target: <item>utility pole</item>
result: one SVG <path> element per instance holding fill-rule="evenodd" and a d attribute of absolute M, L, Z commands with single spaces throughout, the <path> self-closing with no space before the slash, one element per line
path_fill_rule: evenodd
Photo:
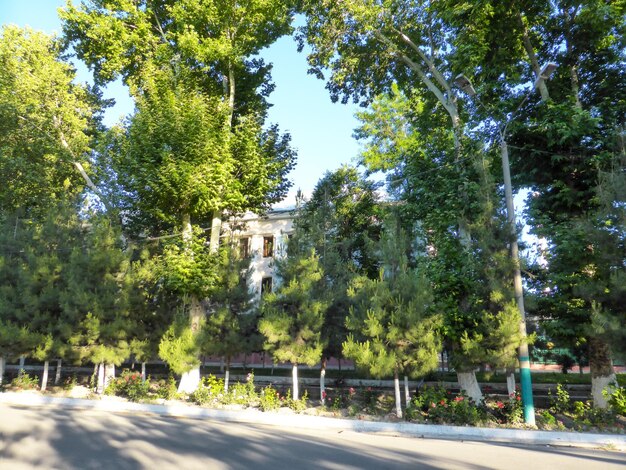
<path fill-rule="evenodd" d="M 522 342 L 518 350 L 518 358 L 519 362 L 521 391 L 525 424 L 535 425 L 535 412 L 534 407 L 528 343 L 526 341 L 527 335 L 525 306 L 524 308 L 523 288 L 519 257 L 519 250 L 516 227 L 514 201 L 513 200 L 508 147 L 506 140 L 506 130 L 510 120 L 501 129 L 500 138 L 501 154 L 507 216 L 511 237 L 510 255 L 514 266 L 513 278 L 514 282 L 514 294 L 520 315 L 519 331 L 522 338 Z M 542 85 L 556 69 L 556 64 L 548 63 L 543 68 L 536 79 L 533 88 L 524 98 L 511 117 L 517 112 L 533 91 Z M 472 97 L 476 97 L 477 93 L 470 81 L 465 75 L 461 74 L 455 78 L 454 82 L 463 92 Z M 482 105 L 478 99 L 478 103 Z"/>
<path fill-rule="evenodd" d="M 515 217 L 515 212 L 512 189 L 508 151 L 508 147 L 504 135 L 501 135 L 501 150 L 502 165 L 505 193 L 505 197 L 507 212 L 507 219 L 511 234 L 511 242 L 510 253 L 514 266 L 513 279 L 514 277 L 514 294 L 520 314 L 519 332 L 523 340 L 520 345 L 518 355 L 520 374 L 521 393 L 524 412 L 524 419 L 526 424 L 535 425 L 535 416 L 528 344 L 525 340 L 527 336 L 525 307 L 524 306 L 523 289 L 519 257 L 519 250 L 517 236 Z"/>

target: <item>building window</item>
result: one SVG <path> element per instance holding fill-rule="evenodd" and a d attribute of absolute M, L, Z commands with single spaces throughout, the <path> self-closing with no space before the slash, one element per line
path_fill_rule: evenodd
<path fill-rule="evenodd" d="M 239 254 L 242 259 L 245 259 L 249 257 L 249 241 L 250 241 L 249 237 L 244 237 L 239 239 Z"/>
<path fill-rule="evenodd" d="M 264 277 L 261 282 L 261 295 L 267 294 L 272 292 L 272 287 L 273 281 L 272 277 Z"/>
<path fill-rule="evenodd" d="M 273 256 L 274 244 L 274 237 L 272 236 L 267 236 L 263 238 L 263 257 L 271 257 Z"/>

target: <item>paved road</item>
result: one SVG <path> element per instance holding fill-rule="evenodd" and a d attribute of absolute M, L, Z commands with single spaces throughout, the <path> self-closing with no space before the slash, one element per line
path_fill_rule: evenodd
<path fill-rule="evenodd" d="M 553 447 L 525 447 L 491 443 L 461 442 L 363 434 L 344 431 L 306 431 L 195 420 L 166 418 L 143 415 L 135 416 L 94 411 L 63 410 L 48 408 L 22 408 L 14 406 L 0 405 L 0 469 L 16 470 L 37 468 L 54 469 L 255 469 L 288 470 L 323 469 L 508 469 L 525 468 L 529 470 L 554 469 L 608 470 L 626 467 L 626 453 Z"/>

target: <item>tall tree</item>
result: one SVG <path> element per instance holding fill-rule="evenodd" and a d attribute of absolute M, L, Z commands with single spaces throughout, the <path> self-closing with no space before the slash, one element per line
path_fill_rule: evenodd
<path fill-rule="evenodd" d="M 512 265 L 508 258 L 506 247 L 509 237 L 493 172 L 493 152 L 485 153 L 469 139 L 465 140 L 466 178 L 459 179 L 454 160 L 450 160 L 450 148 L 445 141 L 446 129 L 427 107 L 419 94 L 406 95 L 393 85 L 390 93 L 375 100 L 369 110 L 358 114 L 363 125 L 356 130 L 356 137 L 366 141 L 360 160 L 369 170 L 387 171 L 390 196 L 394 199 L 406 230 L 414 234 L 426 256 L 422 264 L 434 286 L 438 309 L 445 313 L 445 341 L 462 388 L 477 402 L 483 399 L 474 372 L 479 365 L 495 360 L 501 352 L 492 354 L 487 344 L 497 344 L 490 336 L 495 330 L 488 328 L 489 318 L 520 324 L 517 319 L 503 313 L 512 298 Z M 466 246 L 460 237 L 457 223 L 459 211 L 472 211 L 472 219 L 466 222 L 471 244 Z M 461 180 L 472 198 L 464 200 L 455 197 Z M 518 346 L 519 339 L 516 333 L 510 340 Z"/>
<path fill-rule="evenodd" d="M 293 236 L 289 239 L 288 256 L 296 256 L 313 248 L 318 253 L 328 287 L 330 302 L 324 316 L 324 325 L 322 330 L 325 346 L 320 374 L 320 393 L 323 401 L 327 358 L 332 357 L 342 359 L 342 344 L 346 338 L 345 320 L 348 312 L 350 302 L 347 296 L 347 289 L 351 280 L 359 275 L 375 278 L 378 272 L 378 260 L 374 253 L 375 243 L 380 236 L 382 208 L 376 191 L 380 184 L 367 181 L 355 168 L 345 166 L 333 172 L 328 172 L 317 184 L 310 199 L 300 206 L 296 212 Z"/>
<path fill-rule="evenodd" d="M 528 220 L 535 234 L 548 240 L 547 265 L 538 269 L 544 272 L 538 277 L 537 290 L 542 293 L 538 311 L 547 315 L 546 327 L 566 344 L 588 343 L 595 405 L 607 406 L 600 389 L 615 380 L 606 336 L 593 327 L 594 310 L 615 309 L 610 298 L 597 295 L 605 289 L 613 291 L 609 274 L 623 270 L 618 226 L 611 236 L 602 224 L 608 217 L 599 215 L 601 175 L 620 162 L 619 138 L 625 117 L 624 59 L 625 3 L 621 2 L 602 2 L 590 0 L 577 2 L 525 2 L 518 5 L 521 22 L 502 33 L 519 39 L 528 55 L 522 60 L 510 58 L 508 63 L 521 63 L 522 79 L 528 81 L 530 69 L 534 72 L 537 60 L 552 61 L 559 65 L 548 94 L 543 89 L 541 103 L 532 98 L 520 105 L 521 98 L 511 82 L 508 95 L 512 98 L 499 105 L 502 115 L 518 106 L 519 112 L 510 126 L 510 142 L 513 146 L 513 170 L 517 184 L 529 187 L 533 195 L 529 201 Z M 482 64 L 481 69 L 503 70 L 508 62 L 500 58 L 501 62 Z M 480 73 L 477 78 L 479 90 L 494 88 L 495 78 L 483 81 Z M 485 104 L 491 108 L 489 100 L 496 97 L 487 94 Z M 616 256 L 605 256 L 612 251 Z"/>
<path fill-rule="evenodd" d="M 28 314 L 25 307 L 24 285 L 29 282 L 28 264 L 24 254 L 25 247 L 29 246 L 30 232 L 24 228 L 18 217 L 7 217 L 0 227 L 0 383 L 3 379 L 7 359 L 12 359 L 19 356 L 27 356 L 32 354 L 40 337 L 30 328 Z"/>
<path fill-rule="evenodd" d="M 356 136 L 371 139 L 369 149 L 363 155 L 369 171 L 384 171 L 394 175 L 391 189 L 412 199 L 427 198 L 420 204 L 423 208 L 438 199 L 426 212 L 439 216 L 436 230 L 430 225 L 426 233 L 438 237 L 437 253 L 440 261 L 448 266 L 449 304 L 456 318 L 457 330 L 462 331 L 478 323 L 481 309 L 473 299 L 472 287 L 468 281 L 477 281 L 469 266 L 477 248 L 470 228 L 479 218 L 476 206 L 481 204 L 479 190 L 484 179 L 480 147 L 471 141 L 472 133 L 463 125 L 467 115 L 461 105 L 453 81 L 457 74 L 454 51 L 450 46 L 450 31 L 436 2 L 401 0 L 386 2 L 373 0 L 364 2 L 303 2 L 308 21 L 300 31 L 301 46 L 305 40 L 314 48 L 309 57 L 311 72 L 323 79 L 325 71 L 330 70 L 327 86 L 333 99 L 352 100 L 367 105 L 377 97 L 386 96 L 373 105 L 376 110 Z M 456 354 L 466 366 L 457 368 L 462 385 L 477 401 L 482 398 L 474 372 L 476 358 L 462 358 L 463 349 L 456 347 Z"/>
<path fill-rule="evenodd" d="M 0 213 L 14 213 L 25 218 L 42 217 L 48 207 L 63 199 L 69 199 L 81 193 L 87 184 L 96 189 L 90 178 L 90 149 L 93 133 L 98 128 L 100 105 L 97 95 L 83 85 L 74 83 L 75 72 L 72 66 L 62 60 L 61 42 L 57 39 L 28 29 L 21 29 L 14 26 L 3 26 L 0 38 L 0 179 L 6 183 L 0 193 Z"/>
<path fill-rule="evenodd" d="M 267 109 L 266 97 L 273 90 L 269 80 L 270 66 L 252 56 L 290 30 L 291 8 L 289 2 L 258 0 L 243 4 L 219 1 L 205 2 L 199 0 L 130 2 L 93 0 L 76 8 L 70 5 L 61 13 L 66 36 L 78 54 L 94 71 L 97 83 L 105 83 L 120 75 L 136 100 L 138 112 L 124 131 L 119 132 L 105 149 L 114 153 L 103 160 L 112 162 L 113 174 L 119 176 L 122 206 L 136 233 L 154 233 L 174 229 L 180 232 L 189 252 L 194 224 L 211 223 L 210 241 L 211 251 L 216 253 L 219 241 L 222 211 L 263 210 L 286 195 L 289 184 L 285 178 L 295 159 L 287 135 L 281 135 L 275 126 L 262 129 Z M 204 313 L 198 293 L 190 293 L 188 307 L 192 331 L 197 332 Z M 183 375 L 181 390 L 193 391 L 199 382 L 199 368 Z"/>

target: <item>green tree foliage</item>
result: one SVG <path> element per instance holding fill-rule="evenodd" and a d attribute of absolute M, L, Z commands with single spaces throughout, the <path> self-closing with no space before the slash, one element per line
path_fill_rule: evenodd
<path fill-rule="evenodd" d="M 163 335 L 159 344 L 159 357 L 166 362 L 171 370 L 176 374 L 181 375 L 199 366 L 201 361 L 199 359 L 200 345 L 198 337 L 189 322 L 188 316 L 183 309 L 175 317 L 173 321 Z M 201 322 L 197 327 L 201 328 L 203 323 Z"/>
<path fill-rule="evenodd" d="M 294 164 L 295 155 L 289 144 L 289 136 L 280 134 L 276 126 L 264 126 L 268 104 L 266 98 L 272 90 L 269 74 L 271 67 L 253 56 L 290 30 L 292 6 L 288 2 L 260 0 L 242 4 L 222 1 L 207 2 L 198 0 L 162 1 L 92 0 L 75 7 L 70 4 L 61 12 L 67 41 L 94 72 L 96 83 L 103 84 L 121 76 L 136 101 L 137 111 L 126 124 L 113 131 L 101 147 L 100 162 L 104 173 L 110 176 L 111 186 L 131 233 L 157 235 L 172 231 L 182 233 L 182 248 L 164 253 L 165 268 L 175 270 L 164 277 L 169 280 L 189 281 L 187 286 L 177 283 L 177 291 L 190 294 L 185 306 L 189 312 L 192 331 L 198 333 L 204 313 L 201 291 L 212 288 L 217 280 L 203 269 L 207 264 L 206 257 L 193 246 L 193 225 L 211 225 L 210 255 L 218 250 L 222 212 L 227 211 L 263 210 L 284 197 L 290 185 L 285 176 Z M 180 388 L 190 392 L 197 387 L 199 372 L 195 369 L 192 378 L 184 375 Z"/>
<path fill-rule="evenodd" d="M 324 345 L 321 335 L 325 312 L 328 305 L 326 298 L 324 275 L 317 255 L 311 250 L 307 256 L 292 256 L 277 263 L 278 274 L 282 283 L 275 292 L 267 294 L 262 302 L 262 317 L 259 323 L 259 330 L 266 338 L 264 348 L 271 352 L 276 361 L 291 363 L 294 367 L 294 382 L 293 387 L 294 399 L 298 399 L 297 386 L 297 365 L 302 364 L 312 366 L 320 361 Z"/>
<path fill-rule="evenodd" d="M 229 370 L 231 358 L 239 354 L 252 352 L 260 346 L 260 339 L 257 331 L 258 313 L 253 303 L 253 294 L 248 287 L 248 282 L 251 272 L 249 258 L 241 258 L 235 246 L 228 244 L 220 249 L 217 276 L 219 280 L 210 295 L 207 304 L 207 318 L 203 327 L 202 350 L 204 354 L 224 357 L 227 371 Z"/>
<path fill-rule="evenodd" d="M 130 268 L 130 263 L 127 255 L 120 246 L 120 234 L 112 227 L 110 221 L 102 216 L 95 216 L 90 219 L 89 226 L 84 226 L 81 239 L 71 249 L 68 265 L 63 273 L 67 288 L 60 294 L 60 302 L 65 315 L 73 322 L 68 342 L 77 355 L 76 360 L 82 363 L 107 364 L 119 365 L 130 356 L 130 345 L 133 338 L 134 322 L 129 306 L 130 288 L 130 278 L 127 274 Z"/>
<path fill-rule="evenodd" d="M 441 339 L 442 315 L 435 313 L 430 283 L 419 270 L 409 268 L 407 255 L 411 250 L 406 235 L 399 227 L 397 220 L 390 219 L 387 224 L 379 247 L 383 265 L 378 279 L 370 279 L 362 276 L 355 279 L 349 289 L 352 305 L 346 324 L 350 334 L 343 345 L 344 354 L 355 361 L 358 367 L 368 371 L 373 377 L 380 378 L 393 374 L 397 382 L 399 373 L 414 377 L 422 376 L 436 369 L 438 365 L 438 357 L 442 344 Z M 396 392 L 396 407 L 400 417 L 399 388 Z"/>
<path fill-rule="evenodd" d="M 328 286 L 331 301 L 325 314 L 323 336 L 326 340 L 325 356 L 342 357 L 342 344 L 346 337 L 345 322 L 349 306 L 349 301 L 346 294 L 349 283 L 355 276 L 362 275 L 373 278 L 378 274 L 378 260 L 374 253 L 375 243 L 380 236 L 381 226 L 381 208 L 376 191 L 379 185 L 366 180 L 353 167 L 343 167 L 333 172 L 326 174 L 317 184 L 310 199 L 297 209 L 294 224 L 294 233 L 289 242 L 288 249 L 288 256 L 297 256 L 313 248 L 318 255 Z"/>
<path fill-rule="evenodd" d="M 250 57 L 290 30 L 290 5 L 284 2 L 254 1 L 244 5 L 192 0 L 181 2 L 138 2 L 93 0 L 77 8 L 69 6 L 61 14 L 65 34 L 77 53 L 94 71 L 97 83 L 106 83 L 121 75 L 137 102 L 139 112 L 127 131 L 132 154 L 112 166 L 119 173 L 121 190 L 140 204 L 127 209 L 131 212 L 145 210 L 158 220 L 175 218 L 177 211 L 209 219 L 209 211 L 262 209 L 281 199 L 289 187 L 284 175 L 292 168 L 294 157 L 287 135 L 281 136 L 275 126 L 262 128 L 268 103 L 264 100 L 272 90 L 269 73 L 271 67 Z M 113 163 L 119 150 L 114 139 L 111 146 Z M 148 189 L 141 184 L 145 178 L 152 184 Z"/>
<path fill-rule="evenodd" d="M 370 170 L 388 172 L 387 180 L 391 196 L 398 201 L 397 210 L 406 230 L 413 234 L 419 247 L 422 268 L 432 282 L 438 311 L 444 312 L 445 343 L 458 373 L 470 373 L 481 364 L 490 363 L 494 366 L 514 365 L 515 359 L 514 348 L 519 345 L 518 320 L 510 311 L 512 298 L 512 267 L 507 248 L 510 236 L 503 215 L 502 200 L 497 188 L 492 164 L 495 153 L 482 151 L 470 139 L 464 140 L 464 171 L 459 175 L 450 141 L 445 141 L 445 123 L 437 123 L 419 95 L 404 95 L 397 86 L 392 86 L 390 95 L 382 95 L 373 102 L 370 110 L 358 114 L 362 124 L 356 132 L 358 138 L 366 141 L 360 160 Z M 465 240 L 459 224 L 459 213 L 472 213 L 464 222 Z M 478 401 L 481 396 L 476 382 L 472 391 L 467 390 Z M 459 186 L 464 196 L 459 199 Z"/>
<path fill-rule="evenodd" d="M 23 355 L 30 355 L 37 343 L 38 337 L 29 327 L 23 293 L 24 285 L 27 280 L 27 266 L 22 252 L 25 243 L 28 239 L 28 233 L 21 227 L 16 227 L 16 220 L 9 218 L 1 227 L 0 236 L 0 364 L 2 368 L 0 374 L 4 373 L 4 361 Z"/>
<path fill-rule="evenodd" d="M 532 189 L 527 218 L 535 234 L 548 240 L 544 266 L 536 266 L 532 286 L 539 296 L 536 311 L 547 318 L 544 325 L 554 337 L 571 346 L 589 343 L 592 375 L 603 376 L 612 374 L 606 342 L 617 325 L 614 320 L 625 317 L 611 298 L 621 293 L 612 282 L 624 271 L 623 226 L 607 227 L 616 220 L 602 208 L 598 195 L 606 189 L 602 175 L 619 166 L 625 109 L 624 40 L 626 4 L 622 1 L 610 2 L 587 0 L 578 2 L 482 2 L 470 8 L 469 4 L 440 3 L 450 28 L 461 71 L 470 74 L 483 105 L 472 107 L 474 120 L 487 139 L 493 138 L 495 131 L 502 131 L 507 120 L 512 120 L 507 138 L 513 149 L 512 156 L 514 183 Z M 525 98 L 529 84 L 539 77 L 541 65 L 549 61 L 557 64 L 558 68 L 549 83 L 539 84 L 541 102 L 532 94 Z M 620 199 L 614 194 L 606 207 L 618 208 Z M 597 324 L 599 311 L 612 312 Z M 483 125 L 495 119 L 497 126 Z"/>
<path fill-rule="evenodd" d="M 0 214 L 15 213 L 25 218 L 43 217 L 47 209 L 59 201 L 80 194 L 83 190 L 90 171 L 89 158 L 90 147 L 93 133 L 98 124 L 100 102 L 96 95 L 84 86 L 74 83 L 75 74 L 72 66 L 63 61 L 60 41 L 44 34 L 5 25 L 0 32 L 0 179 L 5 183 L 0 193 Z"/>

